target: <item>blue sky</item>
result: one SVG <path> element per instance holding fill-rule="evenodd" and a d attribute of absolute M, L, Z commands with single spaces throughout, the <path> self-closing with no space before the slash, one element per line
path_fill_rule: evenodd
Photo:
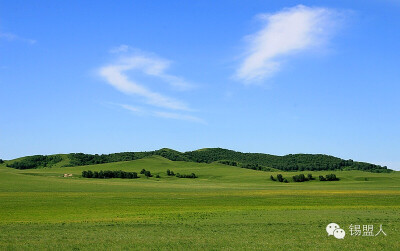
<path fill-rule="evenodd" d="M 220 147 L 246 152 L 260 152 L 281 155 L 292 153 L 324 153 L 347 159 L 377 163 L 400 170 L 400 42 L 400 0 L 336 1 L 117 1 L 0 1 L 0 6 L 0 158 L 9 159 L 27 155 L 77 152 L 100 153 L 153 150 L 165 147 L 186 151 L 207 147 Z"/>

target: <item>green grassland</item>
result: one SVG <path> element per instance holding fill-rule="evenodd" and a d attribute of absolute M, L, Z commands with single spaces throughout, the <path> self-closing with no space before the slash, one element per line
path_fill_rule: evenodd
<path fill-rule="evenodd" d="M 301 172 L 272 172 L 258 171 L 214 163 L 210 164 L 169 160 L 159 156 L 151 156 L 142 159 L 78 167 L 59 167 L 19 170 L 0 165 L 0 250 L 151 250 L 253 250 L 398 250 L 400 243 L 400 172 L 374 173 L 359 171 L 306 171 L 301 173 L 312 173 L 314 177 L 335 173 L 341 181 L 323 182 L 316 180 L 300 183 L 282 183 L 271 181 L 269 177 L 280 173 L 291 182 L 291 177 Z M 139 173 L 143 167 L 154 175 L 159 174 L 160 178 L 121 179 L 88 179 L 80 177 L 82 170 L 121 170 Z M 372 237 L 350 235 L 348 229 L 350 225 L 374 225 L 374 232 L 378 232 L 380 223 L 388 236 L 381 235 Z M 338 223 L 348 234 L 342 241 L 326 234 L 325 227 L 330 222 Z M 167 169 L 184 174 L 194 173 L 200 177 L 196 179 L 182 179 L 165 175 Z M 64 178 L 63 173 L 72 173 L 72 177 Z"/>

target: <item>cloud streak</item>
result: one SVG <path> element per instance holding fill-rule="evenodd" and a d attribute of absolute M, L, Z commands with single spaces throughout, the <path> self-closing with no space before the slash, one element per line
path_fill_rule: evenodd
<path fill-rule="evenodd" d="M 254 34 L 247 36 L 248 44 L 244 58 L 236 72 L 235 77 L 247 84 L 261 81 L 269 77 L 280 70 L 282 57 L 290 55 L 298 52 L 316 47 L 324 43 L 332 32 L 336 22 L 337 12 L 326 8 L 313 8 L 299 5 L 292 8 L 288 8 L 276 13 L 259 15 L 259 18 L 265 22 L 263 28 Z"/>
<path fill-rule="evenodd" d="M 173 75 L 167 74 L 166 71 L 170 65 L 169 61 L 152 56 L 144 55 L 134 55 L 120 58 L 117 63 L 107 65 L 100 68 L 99 75 L 104 78 L 107 82 L 109 84 L 121 92 L 126 94 L 135 95 L 143 98 L 147 104 L 153 105 L 159 107 L 177 110 L 190 110 L 187 104 L 173 98 L 166 96 L 154 91 L 152 91 L 143 84 L 140 84 L 134 80 L 128 78 L 126 74 L 127 71 L 134 70 L 138 71 L 146 75 L 155 77 L 171 85 L 172 86 L 181 90 L 190 88 L 190 84 L 181 78 Z"/>

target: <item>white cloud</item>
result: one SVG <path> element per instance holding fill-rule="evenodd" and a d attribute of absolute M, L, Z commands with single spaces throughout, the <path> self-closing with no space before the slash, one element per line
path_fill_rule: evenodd
<path fill-rule="evenodd" d="M 326 8 L 315 8 L 299 5 L 292 8 L 288 8 L 273 14 L 265 14 L 258 16 L 265 22 L 265 26 L 258 32 L 247 37 L 249 44 L 243 61 L 240 65 L 236 72 L 236 78 L 247 83 L 257 82 L 270 76 L 281 68 L 281 63 L 280 58 L 297 52 L 315 47 L 322 44 L 330 35 L 336 22 L 337 12 Z"/>
<path fill-rule="evenodd" d="M 108 83 L 118 90 L 124 93 L 139 96 L 143 98 L 147 104 L 169 109 L 180 110 L 190 110 L 187 104 L 170 97 L 161 94 L 150 90 L 144 84 L 140 84 L 137 82 L 128 78 L 125 72 L 131 70 L 135 70 L 147 75 L 156 77 L 176 88 L 181 89 L 186 89 L 191 86 L 186 81 L 179 77 L 165 73 L 166 69 L 170 66 L 170 62 L 166 60 L 153 56 L 135 53 L 137 54 L 129 56 L 121 57 L 117 63 L 104 66 L 100 68 L 99 73 Z"/>
<path fill-rule="evenodd" d="M 0 38 L 7 39 L 5 40 L 12 41 L 20 41 L 31 44 L 35 44 L 37 41 L 33 39 L 29 39 L 23 38 L 11 33 L 1 33 L 0 31 Z"/>
<path fill-rule="evenodd" d="M 145 116 L 159 117 L 160 118 L 181 120 L 206 124 L 201 118 L 183 113 L 194 112 L 186 103 L 151 90 L 147 87 L 145 83 L 140 83 L 128 77 L 127 71 L 137 71 L 145 75 L 153 77 L 167 83 L 176 89 L 180 90 L 190 88 L 190 84 L 180 77 L 166 73 L 167 70 L 170 66 L 171 62 L 167 60 L 151 55 L 136 51 L 126 45 L 122 45 L 111 50 L 110 52 L 122 54 L 115 63 L 109 64 L 102 67 L 98 70 L 98 74 L 109 84 L 119 91 L 126 94 L 140 97 L 144 103 L 154 107 L 148 108 L 137 107 L 125 104 L 111 103 L 125 109 L 138 115 Z M 174 112 L 155 110 L 155 107 L 173 111 Z M 129 52 L 128 56 L 125 55 Z"/>

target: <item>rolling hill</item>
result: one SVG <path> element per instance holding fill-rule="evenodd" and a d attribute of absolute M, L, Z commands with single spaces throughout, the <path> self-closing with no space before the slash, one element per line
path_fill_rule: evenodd
<path fill-rule="evenodd" d="M 47 155 L 37 155 L 24 157 L 5 162 L 8 167 L 19 169 L 31 169 L 47 167 L 63 167 L 89 165 L 135 160 L 150 156 L 160 156 L 173 161 L 182 161 L 204 163 L 221 162 L 219 163 L 255 170 L 271 171 L 275 170 L 288 171 L 302 171 L 343 170 L 359 170 L 373 172 L 392 172 L 386 166 L 382 166 L 370 163 L 347 160 L 328 155 L 320 154 L 292 154 L 281 156 L 259 153 L 244 153 L 226 149 L 218 148 L 206 148 L 198 150 L 185 152 L 181 152 L 166 148 L 158 150 L 145 152 L 127 152 L 107 154 L 90 154 L 78 153 Z"/>
<path fill-rule="evenodd" d="M 69 155 L 60 155 L 62 160 L 54 164 L 49 168 L 17 169 L 6 167 L 5 163 L 0 165 L 0 250 L 223 250 L 348 250 L 373 250 L 369 247 L 379 246 L 383 250 L 397 250 L 399 236 L 400 172 L 374 173 L 357 170 L 343 171 L 306 171 L 316 177 L 332 173 L 341 178 L 339 182 L 321 182 L 317 180 L 285 183 L 273 181 L 269 178 L 281 172 L 286 179 L 300 172 L 259 171 L 223 164 L 217 161 L 210 163 L 200 163 L 193 161 L 173 161 L 159 155 L 151 155 L 133 160 L 55 168 L 70 163 Z M 348 231 L 345 240 L 337 240 L 326 234 L 325 226 L 333 221 L 347 230 L 351 224 L 373 224 L 375 233 L 382 224 L 387 236 L 380 235 L 375 237 L 351 236 Z M 103 170 L 137 172 L 141 178 L 133 179 L 89 179 L 80 176 L 84 170 L 98 171 Z M 184 174 L 196 173 L 197 179 L 182 179 L 166 174 L 167 169 Z M 138 172 L 143 169 L 150 170 L 154 177 L 147 178 Z M 38 162 L 53 161 L 58 158 L 36 157 Z M 65 172 L 73 176 L 64 177 Z M 14 161 L 23 161 L 26 157 Z M 13 161 L 6 161 L 10 165 Z"/>

